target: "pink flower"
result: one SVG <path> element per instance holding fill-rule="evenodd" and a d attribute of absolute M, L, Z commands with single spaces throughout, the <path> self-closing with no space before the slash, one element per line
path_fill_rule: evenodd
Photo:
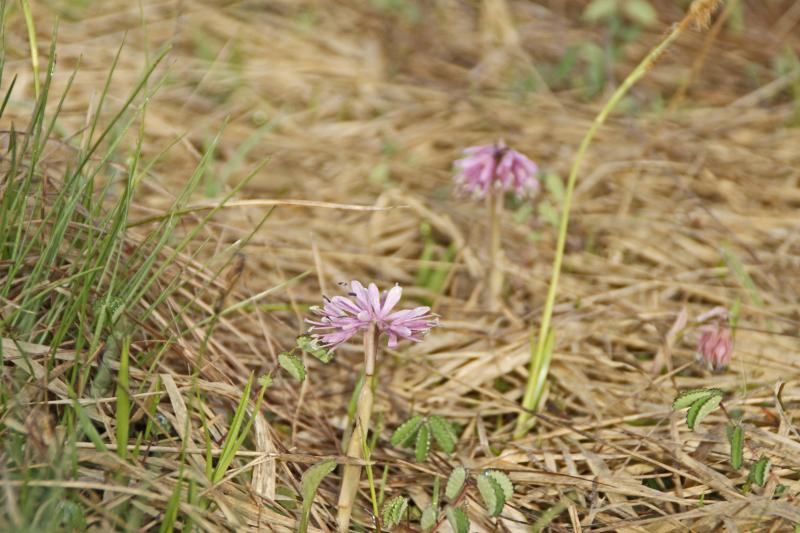
<path fill-rule="evenodd" d="M 464 150 L 465 157 L 454 162 L 454 167 L 456 174 L 454 178 L 460 193 L 472 195 L 476 197 L 485 197 L 492 189 L 504 192 L 513 191 L 520 199 L 539 190 L 539 183 L 536 177 L 538 166 L 528 158 L 520 153 L 507 147 L 502 139 L 496 144 L 471 147 Z"/>
<path fill-rule="evenodd" d="M 732 334 L 728 322 L 727 312 L 722 308 L 715 308 L 712 312 L 704 314 L 701 318 L 715 317 L 716 319 L 713 323 L 703 326 L 699 330 L 701 334 L 698 343 L 697 358 L 712 370 L 717 371 L 722 370 L 728 366 L 732 358 L 733 344 Z"/>
<path fill-rule="evenodd" d="M 402 289 L 398 284 L 388 291 L 381 293 L 373 282 L 366 289 L 360 282 L 353 280 L 350 285 L 355 301 L 347 297 L 339 296 L 324 299 L 324 306 L 320 308 L 316 306 L 311 308 L 312 312 L 320 317 L 315 320 L 305 320 L 313 326 L 309 330 L 321 332 L 312 334 L 325 347 L 333 350 L 373 323 L 377 326 L 378 330 L 388 336 L 388 347 L 395 347 L 400 339 L 406 339 L 415 342 L 421 341 L 423 335 L 427 334 L 431 328 L 438 325 L 438 318 L 430 312 L 430 307 L 423 306 L 407 310 L 391 311 L 401 298 Z"/>

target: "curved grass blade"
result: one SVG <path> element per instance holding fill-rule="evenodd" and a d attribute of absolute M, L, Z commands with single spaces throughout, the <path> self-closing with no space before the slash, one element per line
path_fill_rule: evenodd
<path fill-rule="evenodd" d="M 304 472 L 301 482 L 301 495 L 303 499 L 301 515 L 301 520 L 298 529 L 298 533 L 306 533 L 308 526 L 312 504 L 317 490 L 319 486 L 326 476 L 330 474 L 336 467 L 336 462 L 331 459 L 313 465 Z"/>

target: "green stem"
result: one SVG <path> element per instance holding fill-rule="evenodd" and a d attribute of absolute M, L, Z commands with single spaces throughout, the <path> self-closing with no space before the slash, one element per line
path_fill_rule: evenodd
<path fill-rule="evenodd" d="M 363 457 L 367 463 L 365 467 L 367 474 L 373 511 L 376 520 L 380 521 L 380 513 L 374 480 L 372 466 L 370 462 L 371 456 L 371 451 L 365 438 L 362 442 Z M 362 435 L 366 437 L 366 433 Z"/>
<path fill-rule="evenodd" d="M 665 39 L 649 53 L 617 89 L 596 117 L 580 145 L 571 168 L 561 211 L 556 251 L 554 259 L 551 278 L 539 330 L 535 351 L 532 351 L 528 378 L 522 404 L 523 409 L 516 422 L 515 439 L 525 435 L 529 429 L 530 413 L 537 409 L 537 377 L 534 369 L 543 367 L 543 359 L 546 355 L 546 346 L 551 326 L 551 322 L 565 248 L 571 206 L 577 175 L 591 141 L 610 113 L 618 104 L 631 87 L 644 76 L 669 45 L 680 35 L 687 25 L 688 18 L 679 24 L 675 25 Z"/>

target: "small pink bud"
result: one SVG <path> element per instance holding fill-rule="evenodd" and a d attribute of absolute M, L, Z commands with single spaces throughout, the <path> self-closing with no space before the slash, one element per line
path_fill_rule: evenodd
<path fill-rule="evenodd" d="M 700 328 L 701 335 L 698 342 L 697 355 L 698 360 L 704 363 L 710 369 L 714 371 L 719 371 L 725 369 L 730 363 L 732 358 L 733 342 L 731 331 L 726 321 L 719 320 L 712 324 L 707 325 Z"/>

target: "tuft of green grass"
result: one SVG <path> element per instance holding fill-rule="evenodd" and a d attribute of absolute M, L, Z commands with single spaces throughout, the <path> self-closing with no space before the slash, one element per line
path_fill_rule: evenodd
<path fill-rule="evenodd" d="M 213 272 L 205 265 L 209 240 L 199 237 L 214 216 L 263 167 L 259 166 L 189 225 L 181 225 L 186 216 L 195 214 L 187 208 L 207 172 L 222 132 L 216 135 L 193 172 L 164 213 L 144 222 L 131 221 L 136 192 L 170 147 L 148 159 L 143 154 L 148 102 L 164 81 L 153 74 L 170 51 L 167 47 L 155 54 L 121 100 L 110 97 L 124 44 L 117 51 L 78 144 L 59 139 L 55 133 L 69 131 L 62 117 L 77 70 L 70 73 L 62 93 L 54 94 L 56 39 L 54 35 L 45 71 L 37 75 L 37 97 L 23 130 L 9 128 L 0 162 L 0 365 L 12 370 L 0 391 L 0 454 L 4 456 L 5 504 L 0 507 L 0 529 L 40 531 L 84 530 L 90 515 L 102 518 L 102 527 L 117 528 L 147 520 L 148 508 L 163 511 L 155 525 L 166 531 L 196 523 L 202 509 L 198 479 L 211 484 L 222 481 L 245 442 L 266 390 L 264 383 L 255 404 L 243 393 L 219 460 L 206 477 L 181 455 L 167 489 L 151 469 L 147 449 L 156 444 L 174 447 L 175 427 L 160 412 L 163 363 L 175 345 L 198 340 L 197 330 L 212 331 L 219 317 L 255 309 L 255 304 L 278 288 L 267 289 L 244 301 L 231 304 L 210 315 L 206 306 L 218 290 L 220 275 L 253 234 L 237 241 L 226 262 Z M 80 471 L 104 472 L 113 464 L 116 472 L 103 480 L 109 485 L 136 488 L 157 500 L 133 505 L 124 497 L 105 507 L 93 500 L 97 491 L 80 489 Z M 6 83 L 0 102 L 0 120 L 15 101 L 16 77 L 7 77 L 4 47 L 0 47 L 0 87 Z M 254 138 L 226 168 L 229 175 L 238 172 Z M 212 438 L 206 432 L 207 464 L 211 465 Z M 61 159 L 56 165 L 47 158 L 56 146 Z M 188 397 L 204 407 L 198 388 Z M 5 3 L 0 11 L 0 28 L 5 28 Z M 193 404 L 186 423 L 198 414 Z M 99 492 L 114 496 L 113 487 Z M 85 440 L 94 446 L 89 454 Z M 139 468 L 139 478 L 129 475 Z M 252 407 L 252 417 L 243 416 Z"/>

